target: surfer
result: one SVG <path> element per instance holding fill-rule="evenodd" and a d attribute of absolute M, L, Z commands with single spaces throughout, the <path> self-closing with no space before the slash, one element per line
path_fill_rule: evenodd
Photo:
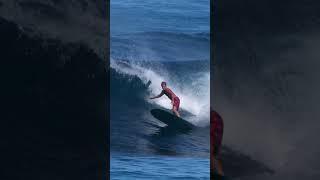
<path fill-rule="evenodd" d="M 164 95 L 165 94 L 171 101 L 172 106 L 172 110 L 176 116 L 180 117 L 180 115 L 178 111 L 179 111 L 180 99 L 174 94 L 172 90 L 167 87 L 166 82 L 162 82 L 161 85 L 162 89 L 163 89 L 161 93 L 158 95 L 154 97 L 149 98 L 152 99 L 158 98 Z"/>
<path fill-rule="evenodd" d="M 211 109 L 210 114 L 210 124 L 211 126 L 210 131 L 211 149 L 210 147 L 211 153 L 211 161 L 210 159 L 211 167 L 211 172 L 214 172 L 214 170 L 217 170 L 218 175 L 223 177 L 224 175 L 223 169 L 222 169 L 221 150 L 222 143 L 223 131 L 224 126 L 223 124 L 223 120 L 219 114 L 215 111 Z"/>

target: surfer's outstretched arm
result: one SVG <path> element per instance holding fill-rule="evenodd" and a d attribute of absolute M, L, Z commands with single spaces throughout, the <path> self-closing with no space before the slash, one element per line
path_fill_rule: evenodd
<path fill-rule="evenodd" d="M 164 92 L 162 91 L 159 95 L 152 97 L 149 99 L 153 99 L 161 97 L 163 94 L 164 96 Z"/>

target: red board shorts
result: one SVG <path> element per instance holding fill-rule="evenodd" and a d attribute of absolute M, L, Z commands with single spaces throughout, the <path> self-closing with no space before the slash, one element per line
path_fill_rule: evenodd
<path fill-rule="evenodd" d="M 179 110 L 180 100 L 178 97 L 175 97 L 173 100 L 173 107 L 176 107 L 177 112 Z"/>
<path fill-rule="evenodd" d="M 223 120 L 220 115 L 216 112 L 212 110 L 210 113 L 210 124 L 211 126 L 210 131 L 210 135 L 211 143 L 210 141 L 211 147 L 211 157 L 217 159 L 219 159 L 221 155 L 221 148 L 223 135 L 223 131 L 224 127 Z"/>

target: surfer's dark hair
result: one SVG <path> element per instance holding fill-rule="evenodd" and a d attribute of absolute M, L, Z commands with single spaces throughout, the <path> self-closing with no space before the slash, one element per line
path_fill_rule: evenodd
<path fill-rule="evenodd" d="M 161 86 L 164 85 L 166 86 L 166 82 L 162 81 L 164 82 L 161 82 Z"/>

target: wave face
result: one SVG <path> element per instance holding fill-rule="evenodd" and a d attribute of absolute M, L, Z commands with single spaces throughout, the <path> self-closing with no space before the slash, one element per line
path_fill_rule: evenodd
<path fill-rule="evenodd" d="M 113 59 L 111 62 L 111 125 L 111 149 L 117 149 L 117 151 L 127 151 L 134 150 L 134 152 L 163 154 L 179 154 L 177 155 L 197 154 L 201 156 L 208 155 L 209 149 L 209 133 L 209 97 L 210 89 L 209 81 L 210 75 L 208 61 L 169 62 L 138 62 L 118 60 Z M 162 133 L 164 125 L 158 121 L 150 114 L 150 110 L 156 108 L 162 108 L 170 110 L 171 108 L 170 100 L 164 96 L 155 100 L 150 100 L 149 97 L 159 94 L 161 90 L 160 82 L 167 81 L 168 86 L 174 91 L 181 101 L 180 107 L 183 118 L 198 127 L 190 133 L 182 134 L 172 131 L 168 133 Z"/>
<path fill-rule="evenodd" d="M 191 121 L 195 126 L 206 126 L 209 122 L 209 115 L 207 114 L 209 107 L 209 101 L 210 85 L 208 84 L 210 77 L 208 65 L 208 62 L 200 61 L 185 62 L 149 63 L 133 63 L 121 61 L 116 62 L 113 60 L 111 64 L 112 72 L 111 86 L 117 91 L 111 94 L 118 98 L 118 102 L 122 100 L 126 102 L 133 101 L 141 105 L 160 106 L 170 110 L 171 108 L 170 100 L 164 96 L 155 100 L 150 100 L 149 97 L 158 95 L 162 90 L 160 85 L 162 81 L 166 81 L 169 86 L 181 100 L 180 109 L 188 112 L 196 118 Z M 202 67 L 203 71 L 199 71 Z M 170 71 L 177 71 L 174 73 Z"/>

